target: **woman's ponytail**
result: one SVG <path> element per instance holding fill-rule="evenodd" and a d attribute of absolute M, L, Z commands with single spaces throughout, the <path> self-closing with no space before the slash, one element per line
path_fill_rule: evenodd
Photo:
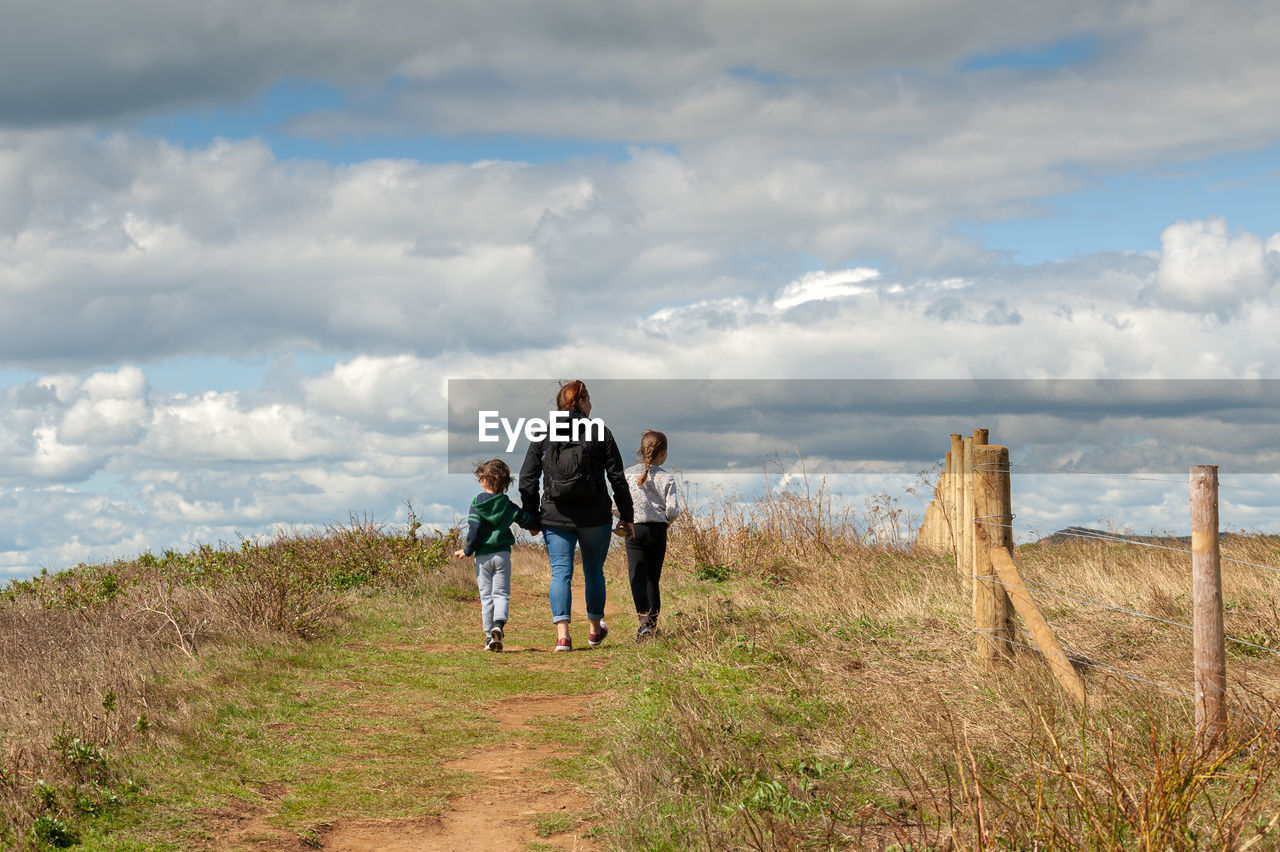
<path fill-rule="evenodd" d="M 581 401 L 589 395 L 584 383 L 580 380 L 572 380 L 561 385 L 557 395 L 557 408 L 563 411 L 580 410 Z"/>

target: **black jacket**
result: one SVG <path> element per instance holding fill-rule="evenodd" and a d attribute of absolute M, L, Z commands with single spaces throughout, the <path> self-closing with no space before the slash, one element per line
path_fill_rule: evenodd
<path fill-rule="evenodd" d="M 598 479 L 596 496 L 580 501 L 553 501 L 544 495 L 540 499 L 543 469 L 542 460 L 548 439 L 530 443 L 520 472 L 519 491 L 524 511 L 539 515 L 540 526 L 556 528 L 590 527 L 613 524 L 612 505 L 616 504 L 620 519 L 629 522 L 633 520 L 633 506 L 629 486 L 624 475 L 624 467 L 619 450 L 610 430 L 606 426 L 603 440 L 586 441 L 587 452 L 593 455 L 592 471 Z M 581 419 L 584 415 L 575 410 L 569 413 L 571 420 Z M 612 503 L 604 487 L 607 477 L 613 496 Z"/>

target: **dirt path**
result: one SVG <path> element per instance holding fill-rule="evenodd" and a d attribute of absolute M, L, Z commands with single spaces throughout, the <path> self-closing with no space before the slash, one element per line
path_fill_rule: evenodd
<path fill-rule="evenodd" d="M 189 846 L 216 852 L 303 852 L 316 848 L 338 852 L 416 852 L 430 850 L 597 850 L 602 842 L 587 835 L 592 804 L 576 771 L 588 765 L 595 704 L 611 698 L 610 658 L 626 652 L 622 635 L 614 634 L 602 649 L 586 649 L 585 622 L 576 625 L 574 653 L 552 654 L 542 577 L 524 575 L 511 604 L 514 626 L 502 655 L 486 654 L 450 625 L 476 621 L 478 602 L 460 602 L 423 624 L 415 610 L 393 620 L 370 621 L 367 631 L 338 644 L 333 656 L 292 676 L 279 688 L 289 692 L 286 709 L 246 728 L 238 743 L 252 754 L 237 779 L 246 793 L 197 810 L 200 840 Z M 304 753 L 313 773 L 340 782 L 316 784 L 296 770 Z M 613 629 L 625 622 L 615 599 L 605 607 Z M 329 792 L 346 784 L 347 797 Z M 477 694 L 495 697 L 476 702 Z M 570 685 L 580 692 L 562 693 Z"/>
<path fill-rule="evenodd" d="M 335 852 L 444 852 L 450 850 L 525 850 L 532 848 L 596 851 L 600 845 L 580 835 L 585 828 L 582 819 L 590 804 L 584 795 L 555 778 L 545 762 L 566 755 L 563 745 L 526 742 L 520 733 L 533 733 L 541 725 L 570 720 L 580 722 L 589 719 L 592 695 L 518 695 L 492 703 L 487 709 L 496 726 L 513 734 L 505 743 L 487 745 L 442 766 L 478 775 L 485 781 L 478 791 L 452 799 L 440 817 L 393 820 L 344 820 L 325 825 L 309 837 L 290 834 L 269 821 L 287 787 L 277 784 L 251 785 L 263 800 L 258 806 L 239 801 L 202 813 L 210 830 L 222 839 L 217 849 L 292 852 L 318 848 Z"/>
<path fill-rule="evenodd" d="M 323 848 L 335 852 L 443 852 L 447 850 L 525 850 L 534 842 L 553 849 L 594 850 L 598 846 L 577 835 L 581 828 L 579 816 L 589 805 L 585 797 L 561 784 L 540 765 L 549 758 L 563 756 L 563 748 L 548 744 L 529 745 L 516 738 L 511 742 L 482 748 L 444 766 L 480 775 L 486 781 L 480 791 L 454 799 L 438 820 L 366 821 L 337 824 L 322 836 Z M 513 732 L 526 730 L 538 720 L 588 717 L 591 696 L 542 696 L 514 696 L 492 704 L 490 714 L 500 728 Z"/>

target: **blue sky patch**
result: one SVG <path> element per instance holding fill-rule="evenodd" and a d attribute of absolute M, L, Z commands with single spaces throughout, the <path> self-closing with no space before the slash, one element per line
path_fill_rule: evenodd
<path fill-rule="evenodd" d="M 1109 251 L 1158 251 L 1161 247 L 1160 235 L 1172 222 L 1223 216 L 1232 229 L 1266 235 L 1280 232 L 1280 209 L 1274 201 L 1280 193 L 1280 145 L 1254 151 L 1230 154 L 1194 162 L 1131 171 L 1104 178 L 1081 177 L 1087 189 L 1074 194 L 1041 199 L 1046 213 L 1004 221 L 965 221 L 956 228 L 960 234 L 980 241 L 990 249 L 1008 253 L 1011 260 L 1027 264 L 1065 260 L 1085 254 Z"/>
<path fill-rule="evenodd" d="M 976 54 L 961 62 L 960 71 L 973 72 L 1005 68 L 1043 70 L 1066 68 L 1079 65 L 1091 59 L 1101 49 L 1099 40 L 1090 36 L 1079 36 L 1060 40 L 1050 44 L 1029 48 Z"/>
<path fill-rule="evenodd" d="M 332 353 L 298 353 L 248 359 L 224 357 L 182 358 L 168 360 L 155 364 L 140 365 L 152 389 L 160 392 L 194 394 L 210 391 L 222 392 L 239 391 L 261 387 L 271 372 L 282 370 L 316 374 L 332 368 L 343 357 Z"/>
<path fill-rule="evenodd" d="M 328 84 L 303 80 L 285 80 L 244 102 L 162 114 L 145 118 L 135 127 L 141 133 L 188 147 L 205 147 L 217 138 L 235 140 L 255 138 L 265 141 L 279 159 L 315 159 L 343 166 L 378 158 L 409 159 L 432 163 L 496 160 L 536 163 L 559 162 L 582 158 L 601 158 L 614 162 L 627 161 L 632 143 L 514 134 L 463 134 L 449 135 L 382 133 L 360 133 L 343 136 L 323 137 L 298 133 L 294 128 L 297 119 L 318 112 L 335 112 L 383 107 L 397 85 L 394 79 L 356 104 L 354 96 Z"/>

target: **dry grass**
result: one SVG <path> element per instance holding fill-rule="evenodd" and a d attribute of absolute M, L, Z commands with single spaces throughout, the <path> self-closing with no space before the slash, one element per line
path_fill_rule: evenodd
<path fill-rule="evenodd" d="M 1169 624 L 1129 616 L 1066 597 L 1036 595 L 1070 652 L 1177 690 L 1161 689 L 1090 666 L 1083 669 L 1091 702 L 1082 713 L 1061 693 L 1034 651 L 1018 647 L 1007 664 L 987 670 L 974 657 L 970 601 L 962 597 L 951 559 L 915 555 L 903 548 L 876 547 L 865 531 L 885 517 L 841 518 L 807 541 L 794 540 L 833 516 L 823 490 L 768 495 L 755 507 L 729 500 L 675 526 L 664 584 L 670 599 L 662 643 L 635 673 L 647 699 L 629 704 L 616 723 L 628 732 L 609 759 L 618 845 L 625 848 L 1182 849 L 1276 848 L 1280 798 L 1273 774 L 1277 731 L 1270 714 L 1280 693 L 1280 660 L 1267 651 L 1242 646 L 1230 658 L 1234 716 L 1231 737 L 1209 752 L 1192 738 L 1191 665 L 1191 632 Z M 1100 601 L 1189 623 L 1189 556 L 1127 544 L 1083 543 L 1022 548 L 1017 558 L 1025 576 Z M 1224 563 L 1228 630 L 1264 647 L 1279 647 L 1276 611 L 1280 573 Z M 1280 563 L 1278 539 L 1261 536 L 1228 540 L 1224 555 L 1267 564 Z M 720 575 L 706 565 L 732 566 Z"/>
<path fill-rule="evenodd" d="M 765 493 L 762 499 L 750 499 L 736 492 L 705 501 L 686 487 L 681 503 L 696 510 L 683 512 L 670 528 L 669 559 L 692 567 L 698 578 L 722 582 L 738 574 L 749 576 L 771 575 L 784 582 L 791 566 L 803 563 L 826 562 L 870 549 L 901 550 L 906 540 L 903 527 L 908 520 L 906 512 L 891 495 L 881 494 L 867 501 L 866 511 L 860 514 L 848 506 L 837 505 L 824 480 L 815 483 L 804 473 L 790 484 L 764 476 Z"/>
<path fill-rule="evenodd" d="M 1130 544 L 1090 541 L 1019 548 L 1018 565 L 1069 652 L 1083 661 L 1090 706 L 1083 713 L 1063 695 L 1034 651 L 1018 646 L 1007 663 L 987 669 L 975 661 L 970 601 L 962 595 L 951 559 L 910 553 L 904 515 L 891 497 L 878 498 L 859 514 L 837 507 L 823 485 L 800 480 L 753 501 L 731 494 L 681 519 L 671 530 L 660 638 L 639 652 L 606 655 L 616 712 L 600 717 L 602 783 L 597 808 L 610 821 L 612 843 L 625 849 L 1267 849 L 1280 847 L 1274 708 L 1280 696 L 1280 572 L 1228 562 L 1223 569 L 1228 632 L 1252 644 L 1234 646 L 1229 658 L 1233 719 L 1230 736 L 1208 751 L 1192 738 L 1191 653 L 1189 556 Z M 446 560 L 453 541 L 424 541 L 358 521 L 326 531 L 85 568 L 11 587 L 0 604 L 0 663 L 7 679 L 0 703 L 0 839 L 17 847 L 69 836 L 85 813 L 127 808 L 131 791 L 124 756 L 186 723 L 176 690 L 162 684 L 177 663 L 233 643 L 303 641 L 338 623 L 352 595 L 431 587 L 420 612 L 443 619 L 476 594 L 470 562 Z M 1224 556 L 1280 566 L 1280 540 L 1256 535 L 1225 540 Z M 526 583 L 547 574 L 545 551 L 516 547 L 512 571 Z M 1153 614 L 1157 621 L 1114 611 L 1096 603 Z"/>
<path fill-rule="evenodd" d="M 432 581 L 456 540 L 452 535 L 419 540 L 415 529 L 393 532 L 363 519 L 315 533 L 285 532 L 269 540 L 244 541 L 239 547 L 203 547 L 186 554 L 173 553 L 69 570 L 13 583 L 0 595 L 0 666 L 5 682 L 0 701 L 0 847 L 19 848 L 67 845 L 75 839 L 78 820 L 125 810 L 137 791 L 125 768 L 129 751 L 188 723 L 175 692 L 159 688 L 178 663 L 226 643 L 268 644 L 283 636 L 310 638 L 339 624 L 348 597 L 362 589 L 400 587 Z"/>

